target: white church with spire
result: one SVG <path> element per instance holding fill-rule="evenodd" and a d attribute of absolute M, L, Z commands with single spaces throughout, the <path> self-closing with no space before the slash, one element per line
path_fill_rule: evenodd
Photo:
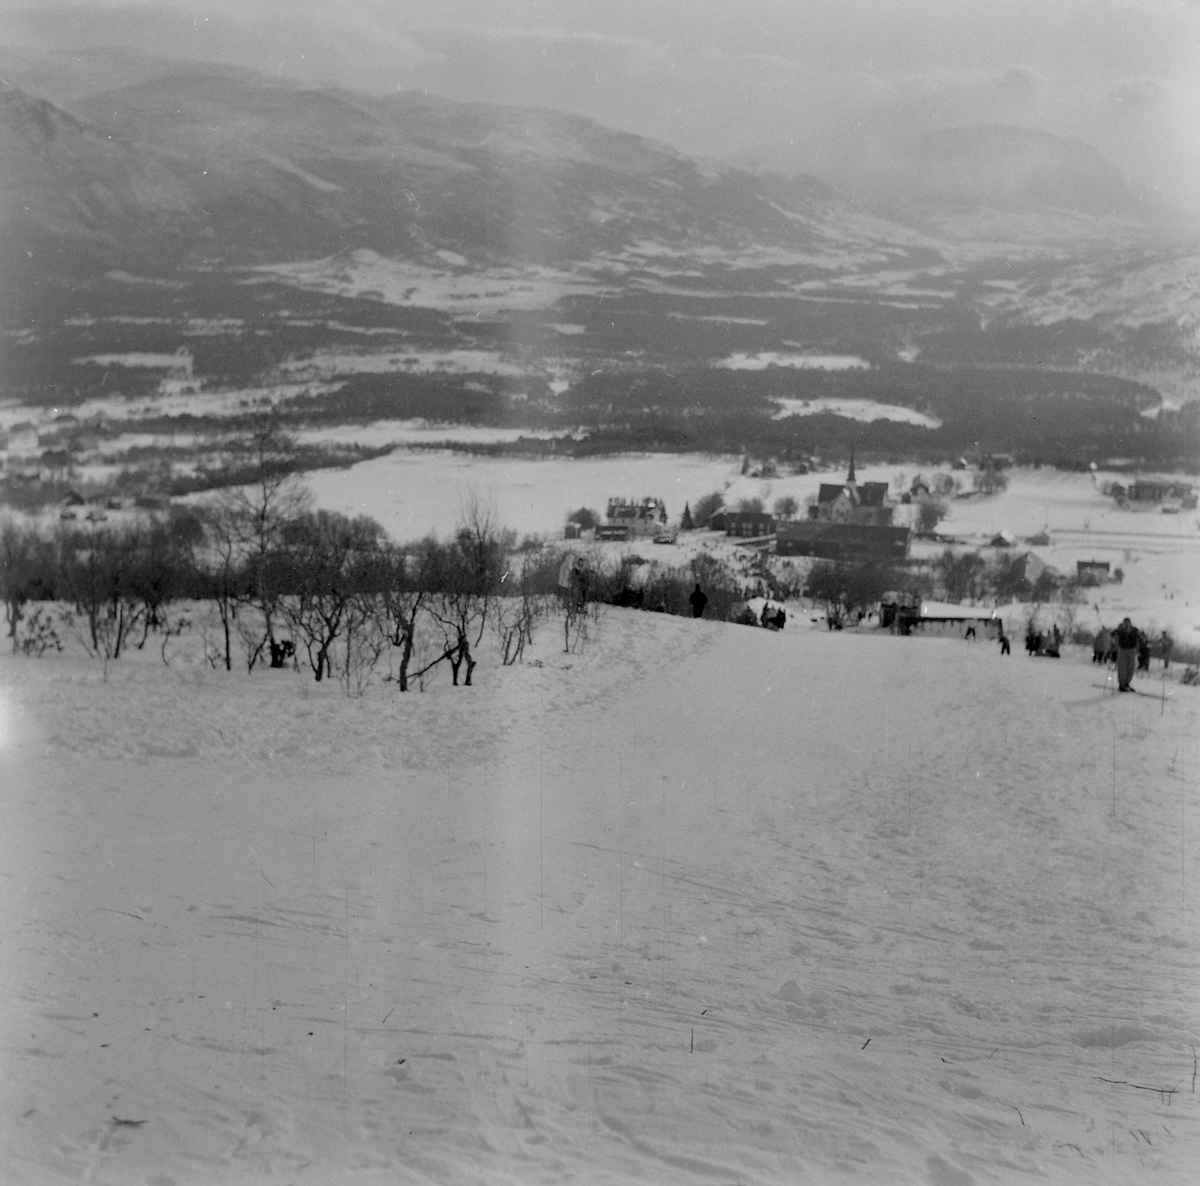
<path fill-rule="evenodd" d="M 891 526 L 895 504 L 888 500 L 888 482 L 870 482 L 858 483 L 855 471 L 854 452 L 852 447 L 847 478 L 843 484 L 821 483 L 816 503 L 809 508 L 809 518 L 813 520 L 869 526 Z"/>

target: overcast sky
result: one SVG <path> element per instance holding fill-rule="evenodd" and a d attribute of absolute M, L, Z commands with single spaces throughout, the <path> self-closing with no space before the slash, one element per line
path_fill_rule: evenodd
<path fill-rule="evenodd" d="M 742 154 L 831 176 L 854 166 L 902 136 L 927 129 L 983 122 L 1014 124 L 1085 139 L 1139 181 L 1159 188 L 1173 203 L 1200 210 L 1200 0 L 508 0 L 56 0 L 0 0 L 6 43 L 59 50 L 114 45 L 175 56 L 247 65 L 295 79 L 336 82 L 372 92 L 418 87 L 453 97 L 539 104 L 589 115 L 616 126 L 663 139 L 686 151 L 728 157 Z"/>

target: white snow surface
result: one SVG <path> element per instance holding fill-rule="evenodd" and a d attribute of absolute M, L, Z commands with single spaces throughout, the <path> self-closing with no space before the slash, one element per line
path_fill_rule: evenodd
<path fill-rule="evenodd" d="M 869 369 L 869 363 L 857 356 L 847 355 L 817 355 L 801 353 L 768 352 L 755 353 L 736 352 L 716 364 L 731 369 L 761 370 L 771 366 L 831 370 L 858 369 Z"/>
<path fill-rule="evenodd" d="M 1200 1042 L 1200 805 L 1195 738 L 1200 691 L 1151 678 L 1134 697 L 1106 691 L 1105 673 L 1069 647 L 1062 661 L 1000 656 L 994 645 L 791 629 L 781 633 L 611 609 L 574 655 L 550 628 L 538 635 L 537 665 L 480 664 L 476 687 L 401 695 L 381 684 L 359 699 L 291 672 L 215 673 L 181 653 L 167 669 L 147 652 L 113 664 L 108 681 L 85 657 L 0 657 L 0 974 L 4 988 L 1 1177 L 9 1183 L 890 1183 L 1193 1182 L 1200 1157 L 1194 1046 Z"/>
<path fill-rule="evenodd" d="M 372 515 L 398 540 L 412 540 L 432 532 L 449 536 L 459 522 L 464 501 L 476 494 L 495 506 L 500 522 L 518 532 L 561 535 L 567 514 L 583 505 L 603 513 L 610 497 L 640 498 L 648 496 L 664 498 L 673 517 L 678 517 L 684 508 L 738 473 L 736 461 L 697 454 L 631 454 L 582 458 L 481 457 L 438 450 L 399 450 L 343 470 L 319 470 L 305 476 L 318 505 L 345 513 Z M 449 429 L 440 436 L 462 438 L 462 429 Z M 352 439 L 373 439 L 361 434 Z"/>
<path fill-rule="evenodd" d="M 792 416 L 814 415 L 826 412 L 864 422 L 882 419 L 909 423 L 928 428 L 940 428 L 941 420 L 902 405 L 891 405 L 864 399 L 846 399 L 826 397 L 819 397 L 814 399 L 799 399 L 783 398 L 775 401 L 781 405 L 781 411 L 773 418 L 782 419 Z"/>

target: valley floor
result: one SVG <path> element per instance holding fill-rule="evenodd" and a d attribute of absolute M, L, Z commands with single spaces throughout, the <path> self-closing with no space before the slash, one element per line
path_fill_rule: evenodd
<path fill-rule="evenodd" d="M 168 669 L 141 657 L 113 665 L 108 681 L 82 658 L 0 658 L 0 1177 L 11 1183 L 781 1183 L 1193 1182 L 1200 1159 L 1200 930 L 1199 690 L 1171 684 L 1165 697 L 1112 695 L 1081 652 L 1056 663 L 959 642 L 786 629 L 782 634 L 610 609 L 577 654 L 545 629 L 535 665 L 479 668 L 476 687 L 400 695 L 380 684 L 359 699 L 291 673 L 219 674 L 181 657 Z"/>

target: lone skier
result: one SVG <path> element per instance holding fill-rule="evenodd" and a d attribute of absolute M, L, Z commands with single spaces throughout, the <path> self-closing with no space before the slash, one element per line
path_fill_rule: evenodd
<path fill-rule="evenodd" d="M 1126 617 L 1113 633 L 1117 649 L 1117 662 L 1118 692 L 1132 692 L 1131 683 L 1137 664 L 1140 632 L 1131 622 L 1130 618 Z"/>

